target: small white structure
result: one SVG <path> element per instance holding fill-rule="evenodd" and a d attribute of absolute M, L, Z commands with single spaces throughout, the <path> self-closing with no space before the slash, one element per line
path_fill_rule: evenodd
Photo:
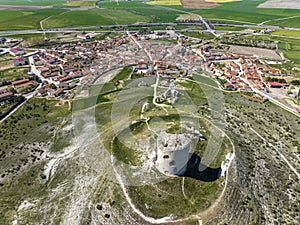
<path fill-rule="evenodd" d="M 77 38 L 87 40 L 92 38 L 94 37 L 90 35 L 92 34 L 77 34 Z"/>
<path fill-rule="evenodd" d="M 190 137 L 186 134 L 169 134 L 165 132 L 161 132 L 157 140 L 157 157 L 156 166 L 159 171 L 164 174 L 169 176 L 182 175 L 184 174 L 187 168 L 187 164 L 190 157 L 189 148 L 190 150 Z"/>

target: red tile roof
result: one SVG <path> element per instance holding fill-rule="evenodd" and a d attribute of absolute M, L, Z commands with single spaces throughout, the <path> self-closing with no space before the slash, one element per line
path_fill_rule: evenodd
<path fill-rule="evenodd" d="M 13 86 L 21 84 L 29 81 L 29 79 L 25 78 L 27 79 L 25 79 L 14 81 L 12 83 Z"/>
<path fill-rule="evenodd" d="M 20 89 L 18 88 L 29 86 L 35 84 L 31 81 L 28 81 L 28 82 L 17 85 L 13 86 L 17 89 Z"/>
<path fill-rule="evenodd" d="M 272 82 L 268 82 L 269 86 L 272 87 L 285 87 L 289 85 L 286 83 Z"/>

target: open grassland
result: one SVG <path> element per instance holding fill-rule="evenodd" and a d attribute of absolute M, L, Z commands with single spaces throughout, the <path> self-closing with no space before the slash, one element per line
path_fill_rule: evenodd
<path fill-rule="evenodd" d="M 0 82 L 7 81 L 12 81 L 25 78 L 29 70 L 28 68 L 17 68 L 19 69 L 14 68 L 13 69 L 9 69 L 3 70 L 0 71 Z M 9 62 L 12 63 L 12 59 L 10 59 Z"/>
<path fill-rule="evenodd" d="M 200 74 L 193 74 L 193 80 L 197 81 L 204 84 L 210 85 L 210 86 L 218 88 L 218 85 L 213 79 L 206 76 L 204 76 Z"/>

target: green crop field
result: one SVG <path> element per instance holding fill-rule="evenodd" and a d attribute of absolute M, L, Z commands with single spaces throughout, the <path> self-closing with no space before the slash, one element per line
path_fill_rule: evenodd
<path fill-rule="evenodd" d="M 296 18 L 290 18 L 282 20 L 274 20 L 267 23 L 265 24 L 268 25 L 273 25 L 285 27 L 298 27 L 299 29 L 300 25 L 300 17 L 295 17 Z M 300 12 L 300 10 L 298 10 L 298 16 L 299 16 Z"/>
<path fill-rule="evenodd" d="M 112 24 L 121 24 L 141 22 L 166 22 L 175 21 L 179 13 L 174 11 L 167 13 L 165 9 L 158 8 L 154 6 L 149 5 L 138 2 L 130 2 L 122 4 L 115 8 L 116 4 L 103 2 L 103 9 L 96 8 L 87 10 L 76 10 L 72 11 L 58 7 L 47 9 L 12 11 L 1 11 L 0 22 L 0 30 L 9 30 L 32 29 L 40 29 L 40 21 L 44 20 L 43 24 L 45 28 L 70 27 L 75 26 L 107 25 Z"/>
<path fill-rule="evenodd" d="M 300 64 L 300 51 L 291 50 L 285 51 L 287 50 L 283 50 L 283 52 L 286 58 L 287 58 L 298 64 Z"/>
<path fill-rule="evenodd" d="M 271 9 L 255 8 L 260 4 L 266 0 L 260 0 L 256 1 L 250 0 L 243 0 L 241 1 L 227 3 L 223 3 L 218 7 L 210 9 L 204 9 L 194 10 L 193 12 L 201 15 L 205 18 L 209 20 L 213 19 L 216 20 L 220 19 L 226 21 L 227 19 L 229 23 L 239 22 L 249 22 L 257 24 L 269 20 L 280 19 L 292 16 L 299 16 L 300 10 L 286 9 Z M 281 21 L 283 24 L 283 21 L 287 21 L 289 27 L 300 27 L 299 18 L 295 18 L 293 19 L 285 20 Z M 269 23 L 273 25 L 277 25 L 278 21 L 270 21 Z"/>
<path fill-rule="evenodd" d="M 300 31 L 286 30 L 277 30 L 273 32 L 270 33 L 273 35 L 285 36 L 296 37 L 300 37 Z"/>
<path fill-rule="evenodd" d="M 44 27 L 47 28 L 63 27 L 80 26 L 98 25 L 119 24 L 129 23 L 142 22 L 146 22 L 149 20 L 147 17 L 139 15 L 126 11 L 117 9 L 118 10 L 106 9 L 101 10 L 97 9 L 91 9 L 86 11 L 71 11 L 54 16 L 48 19 L 44 23 Z"/>
<path fill-rule="evenodd" d="M 57 9 L 41 9 L 39 10 L 17 11 L 1 11 L 0 22 L 0 30 L 9 30 L 30 29 L 39 29 L 40 27 L 40 20 L 42 20 L 50 16 L 64 12 L 67 10 Z"/>
<path fill-rule="evenodd" d="M 75 26 L 103 25 L 112 24 L 120 24 L 142 22 L 174 22 L 179 15 L 185 12 L 190 12 L 201 15 L 209 21 L 219 21 L 231 23 L 237 23 L 258 24 L 264 22 L 268 24 L 293 27 L 299 27 L 299 17 L 287 19 L 284 18 L 299 15 L 300 10 L 274 9 L 268 9 L 256 8 L 263 0 L 256 1 L 246 0 L 236 2 L 220 3 L 220 6 L 212 9 L 185 9 L 180 6 L 173 6 L 163 7 L 156 5 L 151 5 L 141 1 L 115 2 L 104 1 L 99 3 L 100 9 L 80 10 L 69 11 L 62 8 L 69 5 L 76 6 L 94 5 L 94 1 L 78 3 L 68 3 L 64 0 L 48 0 L 44 1 L 40 0 L 32 1 L 19 0 L 17 1 L 0 1 L 1 5 L 39 5 L 43 6 L 52 4 L 55 8 L 30 10 L 12 11 L 1 11 L 0 22 L 0 30 L 31 29 L 36 29 L 40 28 L 39 22 L 47 17 L 47 19 L 44 23 L 46 28 L 68 27 Z M 231 29 L 235 31 L 240 29 Z"/>
<path fill-rule="evenodd" d="M 176 11 L 171 8 L 163 8 L 159 7 L 159 6 L 146 4 L 142 2 L 138 1 L 133 1 L 131 2 L 118 2 L 120 3 L 112 2 L 101 2 L 100 5 L 101 7 L 106 8 L 118 9 L 130 12 L 134 14 L 148 17 L 153 22 L 170 22 L 175 21 L 179 14 L 183 14 L 180 12 Z"/>

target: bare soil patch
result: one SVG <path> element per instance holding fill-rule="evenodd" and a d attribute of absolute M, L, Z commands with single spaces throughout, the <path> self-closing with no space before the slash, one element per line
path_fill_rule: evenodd
<path fill-rule="evenodd" d="M 181 5 L 182 3 L 183 8 L 214 8 L 218 6 L 219 6 L 219 4 L 212 2 L 207 2 L 204 0 L 181 0 Z"/>
<path fill-rule="evenodd" d="M 260 57 L 263 58 L 277 60 L 281 60 L 281 58 L 276 52 L 276 51 L 269 49 L 257 48 L 253 47 L 241 46 L 234 45 L 230 45 L 230 51 L 237 54 L 248 55 L 255 55 Z"/>
<path fill-rule="evenodd" d="M 278 8 L 295 9 L 300 9 L 300 1 L 292 0 L 269 0 L 259 5 L 258 6 L 257 8 Z"/>

